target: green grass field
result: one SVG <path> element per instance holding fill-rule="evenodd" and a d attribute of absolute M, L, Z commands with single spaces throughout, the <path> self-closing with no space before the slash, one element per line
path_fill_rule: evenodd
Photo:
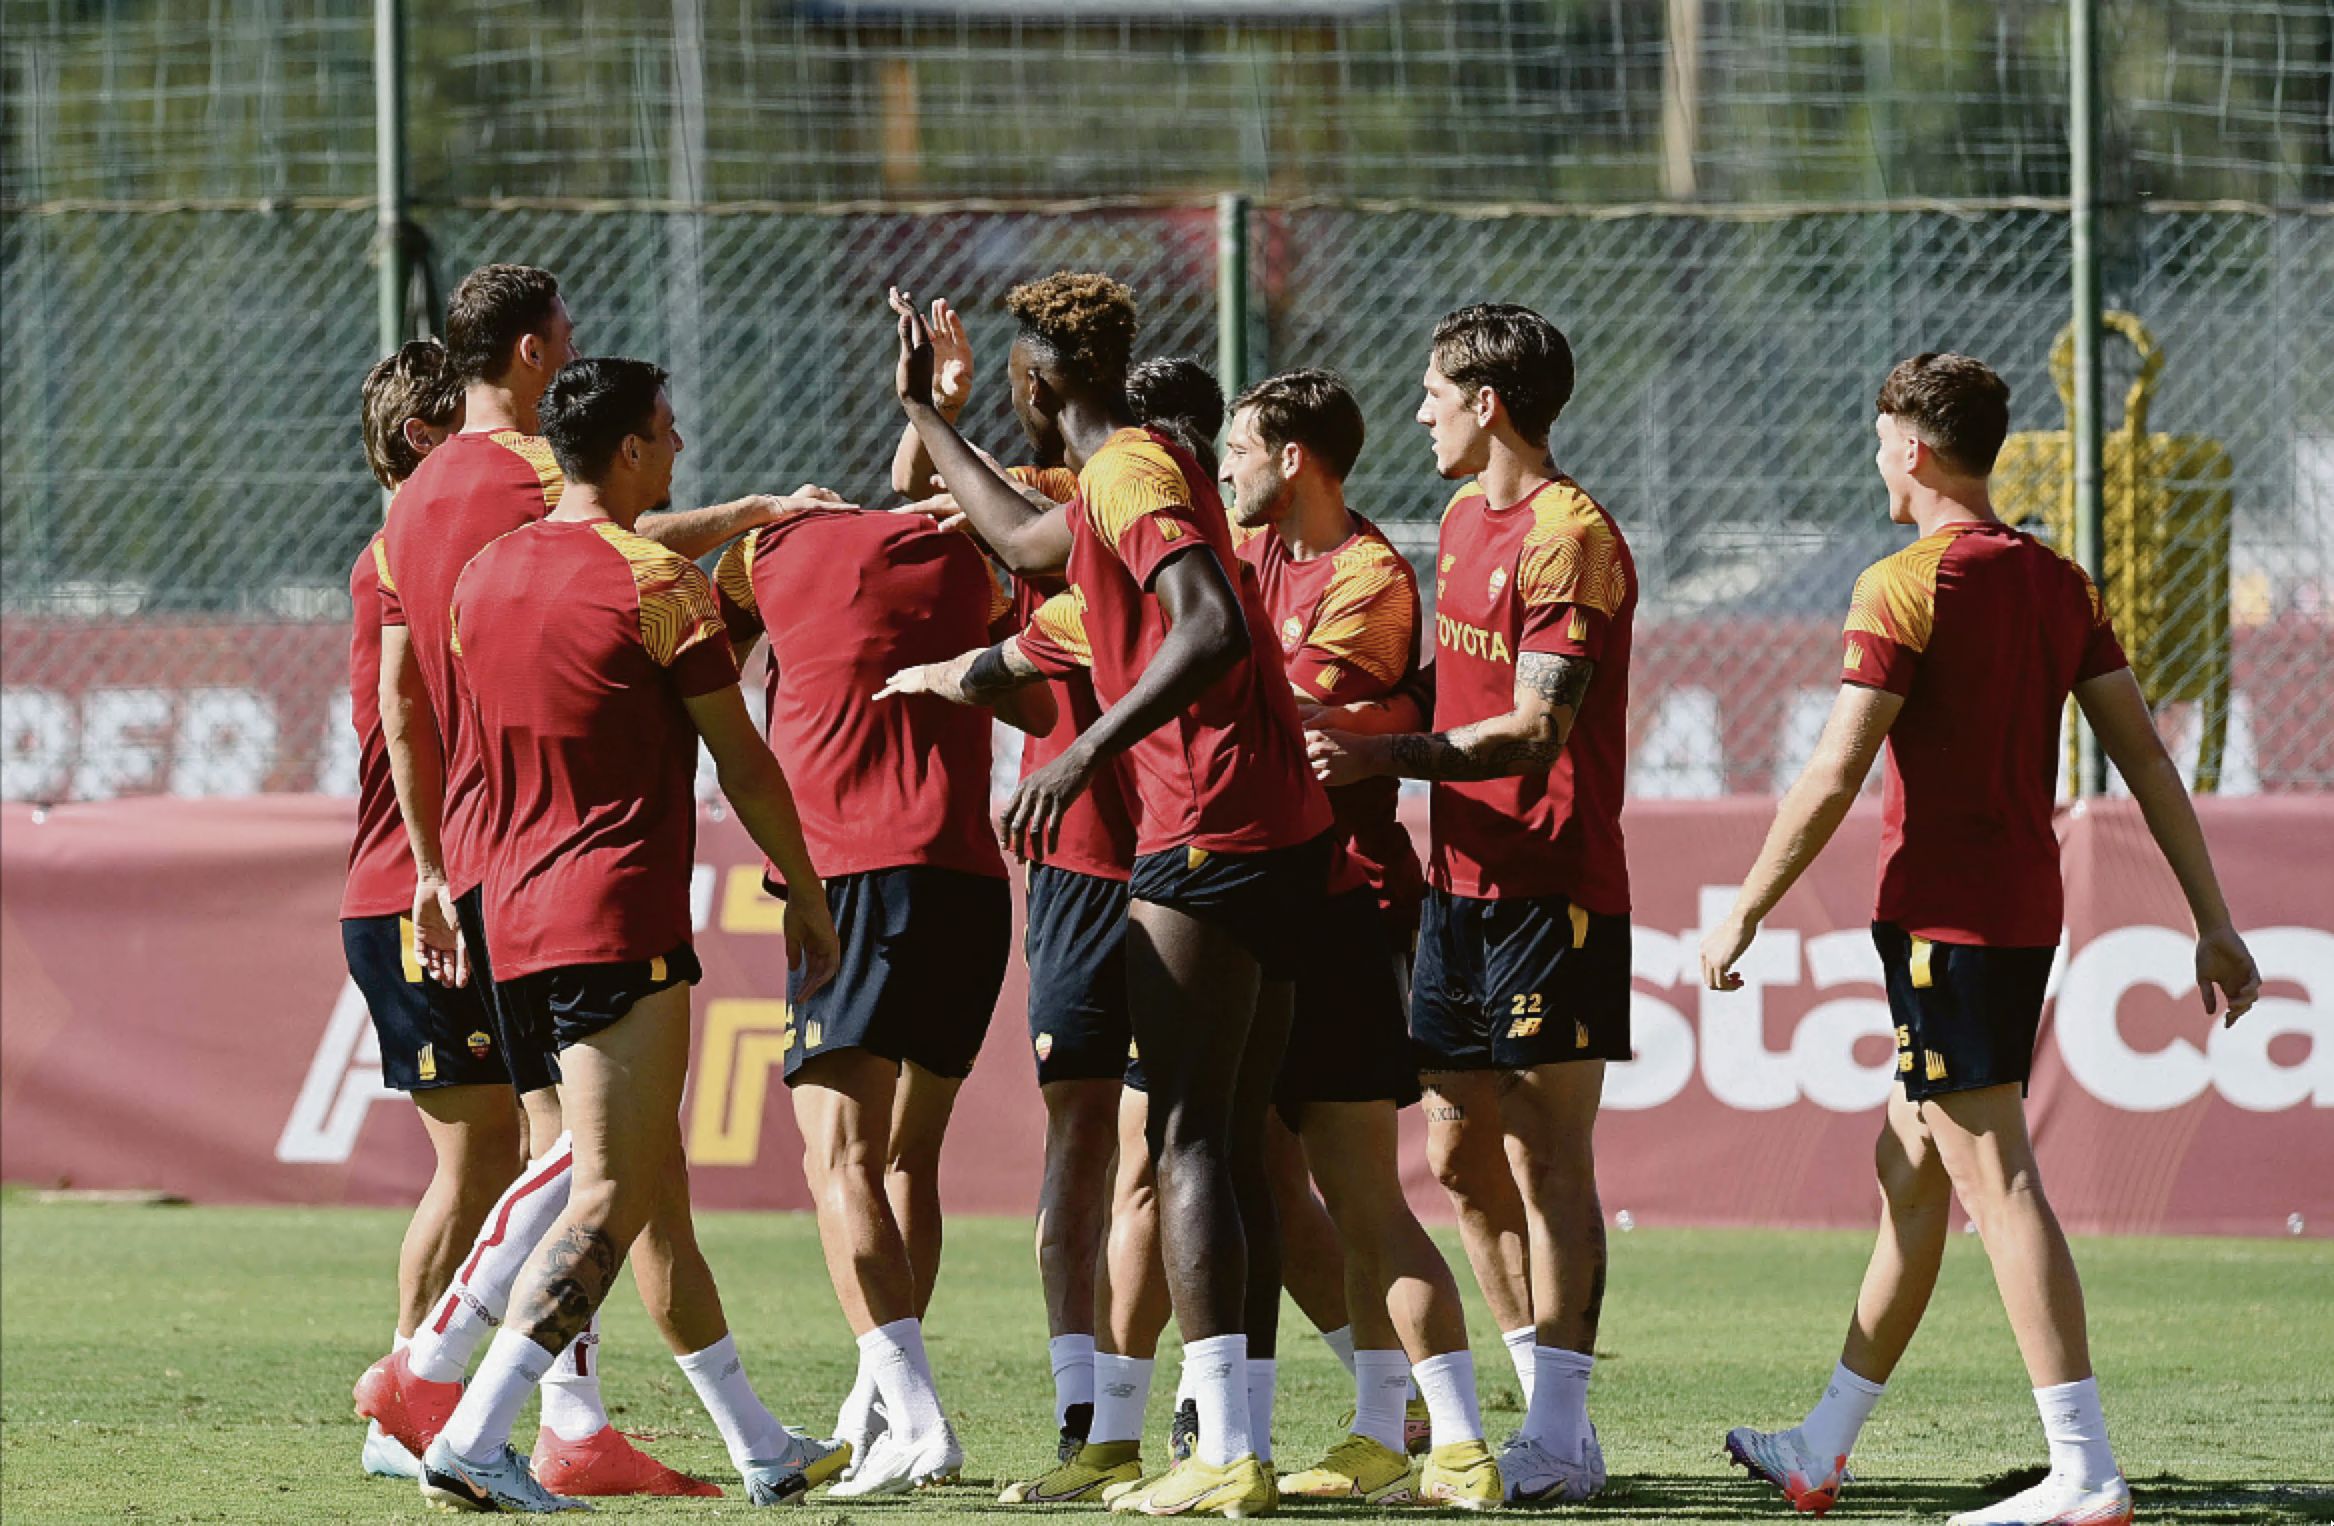
<path fill-rule="evenodd" d="M 9 1526 L 99 1522 L 376 1522 L 424 1516 L 413 1488 L 361 1476 L 348 1386 L 387 1341 L 398 1213 L 46 1205 L 12 1192 L 0 1211 L 0 1510 Z M 2111 1428 L 2147 1519 L 2215 1522 L 2334 1521 L 2334 1244 L 2098 1239 L 2079 1243 Z M 1646 1231 L 1617 1236 L 1593 1404 L 1613 1474 L 1610 1492 L 1569 1515 L 1636 1520 L 1785 1521 L 1791 1513 L 1720 1463 L 1717 1444 L 1730 1423 L 1790 1423 L 1828 1372 L 1866 1247 L 1855 1234 Z M 1856 1456 L 1859 1475 L 1833 1519 L 1933 1519 L 1983 1501 L 2043 1461 L 2039 1426 L 1978 1244 L 1957 1238 L 1928 1323 Z M 964 1487 L 910 1500 L 808 1505 L 803 1524 L 1002 1515 L 995 1489 L 1051 1454 L 1043 1320 L 1023 1223 L 975 1218 L 950 1225 L 948 1260 L 927 1332 L 936 1370 L 969 1454 Z M 800 1216 L 708 1215 L 702 1234 L 760 1390 L 785 1419 L 823 1426 L 849 1381 L 856 1353 L 821 1271 L 811 1221 Z M 626 1285 L 603 1321 L 606 1391 L 617 1420 L 674 1465 L 735 1485 L 717 1438 Z M 1313 1460 L 1351 1399 L 1343 1372 L 1290 1308 L 1275 1442 L 1284 1470 Z M 1470 1312 L 1493 1438 L 1520 1419 L 1512 1370 L 1479 1306 Z M 610 1515 L 736 1518 L 747 1509 L 735 1496 L 721 1501 L 609 1502 Z M 1151 1444 L 1161 1446 L 1173 1366 L 1162 1361 Z M 1297 1504 L 1289 1515 L 1339 1518 L 1356 1513 Z"/>

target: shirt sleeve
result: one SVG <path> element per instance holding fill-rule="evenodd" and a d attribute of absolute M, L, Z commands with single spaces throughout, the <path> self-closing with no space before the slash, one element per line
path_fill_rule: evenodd
<path fill-rule="evenodd" d="M 1616 536 L 1600 515 L 1568 515 L 1528 535 L 1517 568 L 1518 596 L 1522 611 L 1517 652 L 1586 657 L 1593 661 L 1602 657 L 1608 631 L 1627 594 L 1627 575 Z"/>
<path fill-rule="evenodd" d="M 1364 553 L 1336 566 L 1306 642 L 1287 659 L 1287 674 L 1292 685 L 1329 703 L 1347 703 L 1376 699 L 1393 689 L 1408 669 L 1414 650 L 1419 610 L 1414 583 L 1406 565 L 1392 548 L 1365 542 Z"/>
<path fill-rule="evenodd" d="M 1064 467 L 1043 468 L 1024 465 L 1008 469 L 1007 476 L 1019 484 L 1036 488 L 1057 503 L 1068 503 L 1078 492 L 1078 475 Z"/>
<path fill-rule="evenodd" d="M 762 633 L 766 627 L 760 616 L 753 581 L 754 558 L 760 539 L 759 532 L 752 532 L 732 543 L 717 562 L 714 583 L 718 615 L 734 641 L 748 641 Z"/>
<path fill-rule="evenodd" d="M 1870 567 L 1858 580 L 1844 630 L 1845 647 L 1840 681 L 1883 690 L 1908 696 L 1934 625 L 1934 587 L 1901 557 L 1892 557 Z"/>
<path fill-rule="evenodd" d="M 667 556 L 651 567 L 638 568 L 641 638 L 652 660 L 672 673 L 682 697 L 694 697 L 737 682 L 739 676 L 711 586 L 700 569 L 678 556 Z"/>
<path fill-rule="evenodd" d="M 1090 462 L 1081 484 L 1088 524 L 1102 545 L 1126 567 L 1137 583 L 1147 589 L 1160 564 L 1206 540 L 1190 490 L 1173 458 L 1148 439 L 1109 449 Z"/>
<path fill-rule="evenodd" d="M 1067 589 L 1042 604 L 1016 639 L 1024 655 L 1048 678 L 1066 677 L 1091 667 L 1090 652 L 1075 594 Z"/>
<path fill-rule="evenodd" d="M 2089 627 L 2083 654 L 2075 676 L 2076 684 L 2128 667 L 2128 659 L 2115 632 L 2103 599 L 2087 575 L 2078 566 L 2077 570 L 2089 607 Z"/>
<path fill-rule="evenodd" d="M 382 626 L 404 627 L 407 621 L 400 594 L 391 572 L 385 535 L 375 537 L 371 547 L 377 579 Z"/>

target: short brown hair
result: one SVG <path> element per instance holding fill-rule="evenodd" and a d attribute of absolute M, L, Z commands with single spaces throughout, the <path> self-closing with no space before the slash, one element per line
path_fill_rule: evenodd
<path fill-rule="evenodd" d="M 447 303 L 447 347 L 464 385 L 495 381 L 507 372 L 515 344 L 525 335 L 545 331 L 561 294 L 558 280 L 551 272 L 518 264 L 490 264 L 472 271 L 456 286 Z"/>
<path fill-rule="evenodd" d="M 1990 367 L 1971 357 L 1955 353 L 1928 352 L 1899 363 L 1890 373 L 1876 399 L 1876 411 L 1893 417 L 1964 474 L 1983 477 L 1991 471 L 2007 433 L 2010 389 Z"/>
<path fill-rule="evenodd" d="M 1247 389 L 1234 400 L 1233 413 L 1252 408 L 1258 432 L 1265 445 L 1275 451 L 1293 441 L 1318 457 L 1339 481 L 1343 481 L 1354 467 L 1366 438 L 1366 427 L 1358 404 L 1346 383 L 1333 372 L 1323 369 L 1302 369 L 1265 379 Z"/>
<path fill-rule="evenodd" d="M 1575 382 L 1574 358 L 1567 339 L 1551 321 L 1520 305 L 1483 303 L 1462 308 L 1441 319 L 1434 332 L 1432 352 L 1434 367 L 1453 383 L 1477 393 L 1487 388 L 1498 394 L 1517 433 L 1531 446 L 1545 446 L 1551 427 L 1571 397 Z"/>
<path fill-rule="evenodd" d="M 1098 391 L 1123 389 L 1140 321 L 1131 288 L 1103 274 L 1063 271 L 1013 288 L 1008 295 L 1008 308 L 1020 325 L 1020 336 L 1045 350 L 1071 373 Z"/>
<path fill-rule="evenodd" d="M 373 366 L 362 384 L 362 433 L 367 462 L 382 487 L 393 490 L 419 466 L 421 458 L 404 436 L 404 424 L 415 417 L 436 428 L 448 427 L 462 408 L 464 393 L 445 347 L 434 338 L 409 341 Z"/>

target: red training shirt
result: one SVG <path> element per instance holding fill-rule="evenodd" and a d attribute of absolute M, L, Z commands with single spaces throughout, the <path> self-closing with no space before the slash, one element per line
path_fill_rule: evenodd
<path fill-rule="evenodd" d="M 1566 745 L 1547 772 L 1475 782 L 1432 784 L 1430 881 L 1446 893 L 1488 899 L 1562 896 L 1598 914 L 1625 915 L 1631 907 L 1620 817 L 1625 786 L 1627 694 L 1637 579 L 1629 547 L 1609 513 L 1569 479 L 1557 477 L 1512 506 L 1492 507 L 1476 482 L 1461 488 L 1446 508 L 1440 529 L 1436 606 L 1437 666 L 1435 730 L 1444 731 L 1513 712 L 1517 654 L 1524 652 L 1587 657 L 1597 665 Z"/>
<path fill-rule="evenodd" d="M 722 557 L 716 576 L 721 612 L 735 641 L 769 631 L 769 736 L 792 789 L 812 861 L 825 879 L 907 865 L 928 865 L 1001 878 L 1006 874 L 988 815 L 991 713 L 927 695 L 875 699 L 888 676 L 902 668 L 951 658 L 1009 632 L 1006 595 L 972 541 L 916 516 L 814 509 L 787 517 L 738 541 Z"/>
<path fill-rule="evenodd" d="M 1415 571 L 1372 522 L 1354 514 L 1355 532 L 1334 550 L 1299 562 L 1276 530 L 1234 530 L 1238 554 L 1255 575 L 1293 687 L 1317 704 L 1342 705 L 1383 699 L 1408 675 L 1417 657 L 1419 609 Z M 1332 895 L 1368 884 L 1385 912 L 1405 921 L 1414 920 L 1425 884 L 1410 836 L 1397 817 L 1400 781 L 1381 776 L 1328 791 L 1340 850 L 1328 883 Z"/>
<path fill-rule="evenodd" d="M 1057 722 L 1047 736 L 1023 738 L 1021 773 L 1023 779 L 1060 757 L 1099 718 L 1102 708 L 1092 685 L 1089 649 L 1074 597 L 1066 592 L 1044 599 L 1026 582 L 1016 584 L 1015 617 L 1022 625 L 1015 644 L 1046 677 L 1057 706 Z M 1069 871 L 1124 882 L 1130 879 L 1136 839 L 1126 753 L 1105 759 L 1086 789 L 1064 814 L 1057 846 L 1036 861 Z"/>
<path fill-rule="evenodd" d="M 417 874 L 392 780 L 378 702 L 381 647 L 380 561 L 384 539 L 378 532 L 353 565 L 348 585 L 354 614 L 349 661 L 351 720 L 359 745 L 357 824 L 349 855 L 340 917 L 350 919 L 412 912 Z"/>
<path fill-rule="evenodd" d="M 1951 943 L 2021 947 L 2055 946 L 2063 922 L 2063 890 L 2053 818 L 2064 704 L 2073 686 L 2128 665 L 2102 603 L 2081 568 L 2030 536 L 1995 522 L 1948 525 L 1872 566 L 1858 579 L 1846 625 L 1842 681 L 1903 695 L 1905 704 L 1889 730 L 1876 919 L 1899 924 L 1913 936 Z"/>
<path fill-rule="evenodd" d="M 1073 541 L 1067 570 L 1091 649 L 1095 691 L 1104 706 L 1115 706 L 1132 689 L 1168 634 L 1169 621 L 1149 585 L 1161 564 L 1197 544 L 1213 552 L 1242 605 L 1250 651 L 1193 705 L 1127 749 L 1136 788 L 1137 852 L 1144 855 L 1182 846 L 1210 852 L 1254 853 L 1300 844 L 1322 834 L 1332 823 L 1328 803 L 1305 758 L 1301 732 L 1273 633 L 1252 578 L 1242 573 L 1219 496 L 1191 457 L 1157 431 L 1131 427 L 1115 433 L 1079 472 L 1079 495 L 1067 506 Z"/>
<path fill-rule="evenodd" d="M 690 941 L 698 734 L 683 702 L 737 682 L 738 675 L 707 579 L 684 558 L 608 521 L 550 521 L 515 530 L 491 543 L 464 569 L 453 592 L 451 645 L 478 722 L 483 781 L 479 818 L 486 851 L 484 912 L 495 977 L 500 982 L 555 967 L 654 960 Z"/>
<path fill-rule="evenodd" d="M 486 845 L 480 836 L 483 816 L 480 752 L 462 710 L 448 614 L 455 584 L 470 560 L 495 538 L 544 517 L 557 505 L 565 482 L 545 440 L 513 431 L 456 434 L 430 453 L 392 499 L 383 535 L 386 554 L 380 568 L 381 622 L 404 627 L 427 688 L 443 751 L 445 785 L 441 842 L 451 891 L 465 894 L 483 880 Z"/>

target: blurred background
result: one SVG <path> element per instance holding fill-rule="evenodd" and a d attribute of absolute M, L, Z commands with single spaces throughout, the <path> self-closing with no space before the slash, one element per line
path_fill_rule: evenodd
<path fill-rule="evenodd" d="M 1063 265 L 1109 270 L 1137 288 L 1147 354 L 1196 354 L 1236 381 L 1303 364 L 1337 368 L 1361 396 L 1372 432 L 1349 496 L 1422 560 L 1447 493 L 1410 418 L 1433 320 L 1469 300 L 1530 303 L 1572 337 L 1581 384 L 1555 435 L 1557 459 L 1624 524 L 1643 574 L 1631 787 L 1648 798 L 1772 793 L 1806 758 L 1837 679 L 1833 639 L 1857 570 L 1899 544 L 1871 466 L 1871 397 L 1896 359 L 1937 348 L 1984 357 L 2015 390 L 2003 503 L 2074 547 L 2067 407 L 2049 362 L 2074 306 L 2069 5 L 2048 0 L 1183 0 L 901 0 L 895 4 L 436 0 L 404 15 L 391 141 L 381 137 L 376 6 L 364 0 L 5 0 L 4 332 L 0 332 L 0 793 L 16 801 L 354 791 L 354 740 L 346 722 L 347 573 L 382 513 L 357 440 L 357 385 L 389 333 L 433 332 L 446 290 L 475 263 L 516 259 L 560 273 L 587 351 L 646 355 L 674 370 L 685 503 L 818 481 L 876 503 L 897 429 L 885 282 L 961 304 L 984 366 L 967 429 L 996 449 L 1019 447 L 1002 386 L 1006 288 Z M 2101 569 L 2174 744 L 2224 794 L 2334 789 L 2334 7 L 2322 0 L 2095 0 L 2098 131 L 2092 242 L 2105 331 Z"/>

